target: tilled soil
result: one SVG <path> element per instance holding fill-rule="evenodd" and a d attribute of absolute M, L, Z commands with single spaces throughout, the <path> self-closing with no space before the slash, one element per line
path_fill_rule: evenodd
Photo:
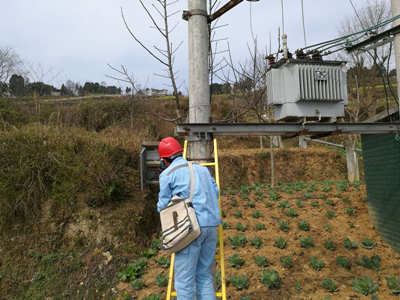
<path fill-rule="evenodd" d="M 391 294 L 386 282 L 386 277 L 393 276 L 400 277 L 400 255 L 379 237 L 369 219 L 364 185 L 351 185 L 345 182 L 304 183 L 282 185 L 273 190 L 264 184 L 224 191 L 222 198 L 225 226 L 224 235 L 227 294 L 228 299 L 353 299 L 371 299 L 371 295 L 365 296 L 354 291 L 352 281 L 357 278 L 370 277 L 374 283 L 379 285 L 379 290 L 374 294 L 380 299 L 399 299 L 399 296 Z M 142 299 L 153 293 L 158 294 L 165 300 L 166 287 L 157 287 L 156 276 L 160 273 L 168 275 L 168 269 L 162 269 L 155 259 L 165 255 L 160 251 L 157 256 L 149 259 L 146 272 L 142 277 L 146 287 L 138 292 L 132 288 L 130 283 L 120 283 L 118 287 L 119 294 L 125 293 L 135 299 Z M 278 271 L 281 282 L 280 289 L 270 289 L 264 286 L 260 279 L 263 269 L 272 269 Z M 369 256 L 378 255 L 381 260 L 378 270 L 368 269 L 358 263 L 364 255 Z M 248 278 L 249 285 L 247 289 L 239 290 L 229 281 L 233 274 L 244 275 Z M 242 233 L 248 239 L 245 247 L 232 248 L 228 239 Z M 229 265 L 228 258 L 237 253 L 245 261 L 240 270 Z M 325 266 L 319 271 L 312 269 L 309 264 L 312 255 L 325 262 Z M 323 279 L 332 279 L 337 285 L 337 292 L 328 292 L 322 285 Z M 351 262 L 351 269 L 347 270 L 335 263 L 338 256 L 346 256 Z M 359 243 L 368 237 L 378 244 L 371 250 L 363 248 Z M 256 256 L 265 256 L 270 264 L 268 267 L 259 267 L 254 261 Z M 309 237 L 313 240 L 314 247 L 304 249 L 300 244 L 300 238 Z M 294 267 L 285 268 L 279 260 L 284 256 L 291 256 Z M 357 241 L 358 245 L 355 249 L 347 249 L 343 243 L 347 237 L 352 241 Z M 274 246 L 274 242 L 280 236 L 287 241 L 286 247 L 281 249 Z M 258 236 L 264 243 L 258 250 L 248 241 Z M 308 231 L 301 230 L 298 225 L 298 221 L 307 221 L 310 227 Z M 289 222 L 289 229 L 286 233 L 280 228 L 279 221 Z M 296 210 L 298 217 L 291 217 L 286 214 L 289 207 Z M 329 250 L 324 246 L 327 240 L 332 240 L 335 250 Z M 243 233 L 235 228 L 239 222 L 247 227 Z M 263 224 L 265 229 L 256 231 L 255 224 Z M 335 216 L 328 217 L 327 211 L 333 211 Z M 260 217 L 254 217 L 255 211 L 259 211 Z"/>

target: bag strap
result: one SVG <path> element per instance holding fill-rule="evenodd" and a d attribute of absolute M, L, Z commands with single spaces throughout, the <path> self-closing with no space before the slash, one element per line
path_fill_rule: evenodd
<path fill-rule="evenodd" d="M 192 162 L 188 162 L 190 173 L 190 193 L 189 202 L 192 202 L 193 197 L 195 188 L 195 179 L 193 169 Z"/>

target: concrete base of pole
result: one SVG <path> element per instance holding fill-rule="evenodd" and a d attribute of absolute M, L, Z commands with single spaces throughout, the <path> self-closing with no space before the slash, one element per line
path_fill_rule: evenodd
<path fill-rule="evenodd" d="M 348 140 L 347 140 L 345 145 L 346 155 L 347 170 L 348 176 L 348 181 L 351 182 L 355 182 L 360 180 L 359 165 L 356 150 L 355 140 L 350 139 Z"/>
<path fill-rule="evenodd" d="M 199 162 L 203 162 L 208 161 L 211 159 L 211 141 L 209 140 L 202 140 L 200 141 L 189 141 L 188 150 L 188 158 L 193 161 Z"/>

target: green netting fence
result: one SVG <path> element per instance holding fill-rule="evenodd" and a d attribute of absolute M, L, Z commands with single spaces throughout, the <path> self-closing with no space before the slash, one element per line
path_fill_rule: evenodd
<path fill-rule="evenodd" d="M 376 134 L 374 135 L 362 135 L 363 158 L 365 173 L 365 177 L 367 188 L 367 199 L 371 216 L 378 232 L 396 251 L 400 252 L 400 134 Z"/>

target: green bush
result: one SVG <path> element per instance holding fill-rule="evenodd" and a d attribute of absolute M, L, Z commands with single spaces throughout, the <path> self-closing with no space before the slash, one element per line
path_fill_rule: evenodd
<path fill-rule="evenodd" d="M 254 239 L 249 239 L 249 241 L 251 244 L 252 245 L 257 249 L 261 248 L 263 246 L 263 242 L 262 241 L 259 237 L 255 237 Z"/>
<path fill-rule="evenodd" d="M 234 249 L 238 247 L 245 247 L 247 240 L 245 236 L 240 234 L 233 237 L 234 238 L 228 237 L 228 240 L 233 250 Z"/>
<path fill-rule="evenodd" d="M 366 238 L 362 240 L 360 244 L 361 247 L 367 249 L 372 249 L 378 244 L 375 241 L 369 238 Z"/>
<path fill-rule="evenodd" d="M 263 230 L 265 229 L 265 225 L 260 223 L 256 223 L 255 225 L 255 229 L 258 231 Z"/>
<path fill-rule="evenodd" d="M 242 218 L 242 212 L 240 211 L 235 211 L 237 212 L 233 212 L 232 215 L 237 218 Z"/>
<path fill-rule="evenodd" d="M 371 278 L 367 277 L 363 277 L 365 278 L 354 279 L 353 282 L 353 288 L 355 292 L 360 293 L 366 296 L 369 294 L 372 294 L 378 290 L 379 286 L 373 282 Z"/>
<path fill-rule="evenodd" d="M 290 208 L 291 206 L 291 205 L 288 201 L 284 200 L 286 201 L 282 201 L 278 203 L 278 207 L 281 208 Z"/>
<path fill-rule="evenodd" d="M 337 284 L 332 280 L 330 279 L 326 279 L 322 281 L 322 286 L 329 292 L 334 293 L 332 292 L 337 292 L 338 290 Z"/>
<path fill-rule="evenodd" d="M 329 210 L 326 212 L 326 217 L 327 215 L 328 219 L 332 219 L 332 218 L 336 217 L 336 212 L 332 210 Z"/>
<path fill-rule="evenodd" d="M 298 228 L 304 231 L 309 231 L 310 229 L 310 224 L 306 221 L 299 221 L 298 224 Z"/>
<path fill-rule="evenodd" d="M 243 232 L 245 232 L 247 227 L 248 226 L 241 223 L 239 221 L 236 226 L 236 230 Z"/>
<path fill-rule="evenodd" d="M 170 265 L 170 259 L 166 257 L 160 257 L 160 258 L 156 260 L 159 265 L 163 268 L 168 268 Z"/>
<path fill-rule="evenodd" d="M 247 203 L 247 207 L 252 208 L 256 207 L 255 206 L 254 202 L 248 201 Z"/>
<path fill-rule="evenodd" d="M 289 229 L 289 222 L 288 222 L 281 220 L 279 222 L 279 226 L 282 231 L 287 232 Z"/>
<path fill-rule="evenodd" d="M 132 282 L 131 287 L 135 290 L 139 290 L 143 289 L 144 285 L 145 287 L 143 280 L 141 279 L 136 279 Z"/>
<path fill-rule="evenodd" d="M 143 298 L 142 300 L 161 300 L 161 297 L 158 293 L 157 295 L 152 293 L 152 294 L 149 295 Z"/>
<path fill-rule="evenodd" d="M 356 209 L 352 208 L 346 208 L 344 211 L 344 213 L 350 216 L 352 216 L 356 213 Z"/>
<path fill-rule="evenodd" d="M 355 241 L 352 242 L 348 237 L 344 240 L 344 244 L 345 248 L 350 249 L 354 249 L 358 247 L 358 243 Z"/>
<path fill-rule="evenodd" d="M 161 273 L 156 276 L 156 283 L 158 287 L 166 287 L 168 284 L 168 276 Z"/>
<path fill-rule="evenodd" d="M 279 289 L 281 284 L 280 277 L 279 279 L 279 274 L 277 271 L 268 269 L 269 270 L 264 270 L 260 277 L 259 277 L 261 281 L 264 285 L 270 289 Z"/>
<path fill-rule="evenodd" d="M 297 211 L 295 210 L 297 209 L 292 208 L 288 208 L 290 209 L 287 209 L 285 213 L 286 213 L 287 216 L 292 217 L 297 217 L 298 215 Z"/>
<path fill-rule="evenodd" d="M 324 243 L 325 248 L 329 250 L 334 251 L 336 250 L 336 247 L 333 241 L 331 240 L 329 240 Z"/>
<path fill-rule="evenodd" d="M 349 259 L 343 256 L 338 256 L 336 259 L 336 263 L 337 265 L 342 267 L 348 270 L 352 269 L 351 268 L 351 263 Z"/>
<path fill-rule="evenodd" d="M 315 200 L 311 202 L 311 206 L 315 207 L 319 207 L 319 201 Z"/>
<path fill-rule="evenodd" d="M 386 279 L 387 285 L 390 290 L 391 293 L 396 295 L 400 294 L 400 277 L 398 278 L 397 278 L 393 276 L 389 277 L 386 277 Z"/>
<path fill-rule="evenodd" d="M 314 246 L 311 236 L 307 236 L 309 237 L 303 238 L 301 237 L 299 238 L 301 247 L 305 248 L 309 248 L 314 247 Z"/>
<path fill-rule="evenodd" d="M 358 263 L 360 265 L 365 267 L 366 268 L 379 271 L 380 269 L 380 265 L 381 259 L 378 255 L 374 255 L 369 258 L 367 258 L 369 257 L 364 255 Z"/>
<path fill-rule="evenodd" d="M 256 210 L 252 213 L 252 217 L 255 218 L 259 218 L 263 215 L 262 214 L 259 210 Z"/>

